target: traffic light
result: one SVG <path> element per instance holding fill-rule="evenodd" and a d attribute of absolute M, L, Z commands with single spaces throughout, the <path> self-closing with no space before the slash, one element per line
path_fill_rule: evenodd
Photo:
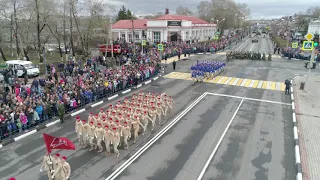
<path fill-rule="evenodd" d="M 319 34 L 315 34 L 314 37 L 313 41 L 314 39 L 314 47 L 317 47 L 319 44 Z"/>

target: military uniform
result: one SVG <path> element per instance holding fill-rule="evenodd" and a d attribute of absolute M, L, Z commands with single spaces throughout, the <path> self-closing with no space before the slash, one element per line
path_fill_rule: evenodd
<path fill-rule="evenodd" d="M 58 108 L 58 112 L 59 118 L 61 123 L 64 123 L 64 119 L 65 109 L 64 105 L 61 100 L 60 102 L 59 100 Z"/>

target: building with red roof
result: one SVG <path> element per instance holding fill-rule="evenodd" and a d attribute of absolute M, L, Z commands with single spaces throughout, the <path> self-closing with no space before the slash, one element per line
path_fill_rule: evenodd
<path fill-rule="evenodd" d="M 128 42 L 133 42 L 133 33 L 135 37 L 135 42 L 140 42 L 144 39 L 150 42 L 159 42 L 182 41 L 202 41 L 207 40 L 213 37 L 217 29 L 216 24 L 211 23 L 192 16 L 170 15 L 167 8 L 166 11 L 166 15 L 159 17 L 155 19 L 143 19 L 125 20 L 121 20 L 113 24 L 112 27 L 113 40 L 120 39 L 125 40 Z"/>

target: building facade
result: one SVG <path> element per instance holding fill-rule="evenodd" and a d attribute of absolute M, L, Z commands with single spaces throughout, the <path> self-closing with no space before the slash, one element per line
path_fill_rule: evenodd
<path fill-rule="evenodd" d="M 171 15 L 167 14 L 167 15 L 162 16 L 155 19 L 145 19 L 127 20 L 123 20 L 119 21 L 112 25 L 112 34 L 113 40 L 121 39 L 130 42 L 141 42 L 142 38 L 150 42 L 157 42 L 186 41 L 203 41 L 211 39 L 214 35 L 217 30 L 216 24 L 210 23 L 195 17 L 189 16 Z M 135 37 L 133 41 L 133 33 Z"/>
<path fill-rule="evenodd" d="M 316 21 L 311 21 L 308 26 L 308 33 L 316 34 L 320 34 L 320 20 L 314 20 Z"/>

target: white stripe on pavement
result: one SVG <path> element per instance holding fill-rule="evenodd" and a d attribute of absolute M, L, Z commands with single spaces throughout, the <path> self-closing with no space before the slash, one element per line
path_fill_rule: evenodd
<path fill-rule="evenodd" d="M 108 98 L 108 100 L 111 100 L 119 96 L 117 95 L 119 94 L 117 94 L 113 96 Z"/>
<path fill-rule="evenodd" d="M 241 78 L 236 78 L 236 79 L 233 83 L 232 85 L 236 85 L 240 79 Z"/>
<path fill-rule="evenodd" d="M 4 145 L 0 144 L 0 148 L 4 147 L 2 146 Z"/>
<path fill-rule="evenodd" d="M 234 78 L 231 77 L 223 84 L 227 84 Z"/>
<path fill-rule="evenodd" d="M 244 86 L 245 84 L 248 80 L 249 79 L 244 79 L 240 86 Z"/>
<path fill-rule="evenodd" d="M 147 81 L 144 83 L 147 84 L 151 83 L 151 80 Z"/>
<path fill-rule="evenodd" d="M 127 90 L 122 92 L 122 94 L 125 94 L 131 91 L 131 89 L 129 89 Z"/>
<path fill-rule="evenodd" d="M 82 109 L 71 114 L 71 116 L 74 116 L 85 111 L 85 107 L 84 109 Z"/>
<path fill-rule="evenodd" d="M 56 120 L 45 125 L 47 127 L 49 127 L 60 122 L 60 119 L 59 119 L 57 120 Z"/>
<path fill-rule="evenodd" d="M 297 145 L 295 145 L 295 156 L 296 164 L 299 163 L 301 163 L 300 155 L 299 146 Z"/>
<path fill-rule="evenodd" d="M 152 79 L 155 80 L 156 80 L 160 77 L 156 77 L 154 78 Z"/>
<path fill-rule="evenodd" d="M 14 141 L 17 141 L 22 139 L 37 132 L 37 130 L 33 130 L 31 131 L 26 133 L 22 135 L 15 138 L 14 137 Z"/>
<path fill-rule="evenodd" d="M 260 81 L 257 87 L 257 88 L 261 88 L 263 84 L 263 81 Z"/>
<path fill-rule="evenodd" d="M 137 85 L 137 89 L 138 88 L 142 87 L 142 84 L 138 84 L 140 85 Z"/>
<path fill-rule="evenodd" d="M 101 101 L 97 103 L 91 105 L 91 107 L 94 107 L 99 105 L 103 103 L 103 101 Z"/>

